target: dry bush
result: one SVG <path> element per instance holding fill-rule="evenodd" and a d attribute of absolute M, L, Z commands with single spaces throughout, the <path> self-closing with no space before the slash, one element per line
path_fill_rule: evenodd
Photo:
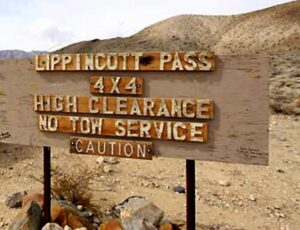
<path fill-rule="evenodd" d="M 76 205 L 82 205 L 86 207 L 93 207 L 91 202 L 92 196 L 90 185 L 91 187 L 91 182 L 95 175 L 95 173 L 86 166 L 81 164 L 74 164 L 70 166 L 61 167 L 57 167 L 52 170 L 52 198 L 62 200 L 67 200 L 71 202 Z"/>

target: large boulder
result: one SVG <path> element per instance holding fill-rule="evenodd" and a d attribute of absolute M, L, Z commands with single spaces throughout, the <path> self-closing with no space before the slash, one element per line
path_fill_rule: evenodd
<path fill-rule="evenodd" d="M 169 223 L 165 223 L 167 224 L 162 224 L 159 226 L 159 230 L 175 230 L 175 228 L 173 228 L 173 225 Z"/>
<path fill-rule="evenodd" d="M 39 204 L 42 209 L 43 207 L 44 199 L 44 195 L 39 193 L 30 193 L 30 194 L 25 195 L 22 201 L 22 207 L 26 206 L 27 204 L 32 202 L 33 201 L 34 201 Z"/>
<path fill-rule="evenodd" d="M 9 230 L 39 230 L 41 229 L 42 219 L 42 211 L 38 203 L 34 202 L 29 203 L 21 209 L 20 213 L 18 214 L 12 223 L 9 227 Z"/>
<path fill-rule="evenodd" d="M 58 223 L 60 226 L 64 227 L 67 225 L 73 229 L 84 227 L 85 227 L 89 230 L 93 230 L 93 226 L 89 223 L 87 219 L 81 215 L 76 206 L 71 203 L 72 202 L 58 200 L 54 200 L 51 204 L 51 218 L 52 222 Z"/>
<path fill-rule="evenodd" d="M 122 226 L 124 230 L 157 230 L 157 229 L 153 224 L 142 218 L 134 217 L 130 217 L 122 219 Z"/>
<path fill-rule="evenodd" d="M 99 228 L 97 229 L 100 230 L 123 230 L 122 226 L 121 225 L 120 220 L 116 219 L 111 219 L 113 220 L 108 220 L 101 224 Z"/>
<path fill-rule="evenodd" d="M 64 230 L 61 226 L 56 223 L 48 223 L 41 229 L 44 230 Z"/>
<path fill-rule="evenodd" d="M 7 197 L 5 201 L 4 202 L 5 205 L 10 208 L 14 208 L 21 207 L 24 196 L 28 193 L 25 191 L 21 191 L 23 192 L 18 192 L 11 195 Z"/>
<path fill-rule="evenodd" d="M 164 216 L 164 212 L 152 202 L 149 200 L 143 197 L 130 197 L 120 204 L 114 208 L 120 212 L 120 217 L 122 220 L 128 218 L 134 218 L 144 220 L 147 222 L 151 223 L 152 225 L 157 226 L 160 221 L 163 217 Z"/>

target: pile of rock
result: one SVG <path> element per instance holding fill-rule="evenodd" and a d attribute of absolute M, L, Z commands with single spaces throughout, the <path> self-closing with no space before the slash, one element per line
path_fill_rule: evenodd
<path fill-rule="evenodd" d="M 118 218 L 112 220 L 108 220 L 100 226 L 99 230 L 108 230 L 112 229 L 117 230 L 121 229 L 128 230 L 132 229 L 141 230 L 170 230 L 175 229 L 171 223 L 164 218 L 164 212 L 160 209 L 152 202 L 143 197 L 130 197 L 120 204 L 114 207 L 113 210 Z M 117 226 L 113 228 L 109 226 Z"/>
<path fill-rule="evenodd" d="M 17 230 L 21 229 L 26 230 L 92 230 L 173 230 L 180 229 L 164 218 L 164 212 L 151 201 L 143 197 L 129 197 L 123 202 L 115 206 L 106 214 L 93 212 L 85 209 L 82 205 L 75 206 L 74 204 L 64 200 L 51 200 L 51 219 L 52 223 L 44 223 L 42 210 L 43 206 L 43 195 L 35 193 L 31 194 L 27 194 L 26 192 L 19 192 L 8 197 L 5 202 L 6 205 L 11 208 L 16 208 L 21 207 L 20 212 L 10 225 L 8 230 Z"/>
<path fill-rule="evenodd" d="M 21 193 L 16 193 L 8 197 L 5 202 L 6 205 L 11 208 L 15 208 L 22 207 L 19 213 L 9 227 L 9 230 L 20 230 L 18 229 L 29 230 L 52 229 L 54 230 L 63 228 L 69 230 L 69 229 L 94 230 L 94 227 L 89 223 L 88 219 L 84 217 L 76 207 L 76 206 L 71 203 L 67 201 L 52 200 L 51 205 L 51 218 L 52 222 L 57 224 L 47 224 L 43 227 L 44 224 L 42 208 L 43 210 L 43 202 L 44 198 L 43 194 L 34 193 L 28 194 L 25 192 L 19 192 Z"/>

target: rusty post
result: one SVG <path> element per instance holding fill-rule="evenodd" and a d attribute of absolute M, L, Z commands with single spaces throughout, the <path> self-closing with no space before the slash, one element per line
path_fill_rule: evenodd
<path fill-rule="evenodd" d="M 44 166 L 44 206 L 43 204 L 44 219 L 45 223 L 47 223 L 51 222 L 51 148 L 49 147 L 45 147 L 43 148 Z"/>
<path fill-rule="evenodd" d="M 195 162 L 196 161 L 187 159 L 186 162 L 186 224 L 187 230 L 195 230 L 196 224 L 196 219 L 195 217 L 196 213 L 195 194 Z"/>

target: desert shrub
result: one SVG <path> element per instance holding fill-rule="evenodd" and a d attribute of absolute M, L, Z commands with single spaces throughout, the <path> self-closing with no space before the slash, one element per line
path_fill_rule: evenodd
<path fill-rule="evenodd" d="M 82 205 L 86 207 L 91 207 L 93 206 L 91 201 L 92 197 L 91 188 L 91 182 L 95 175 L 94 171 L 90 171 L 88 167 L 84 165 L 80 164 L 72 165 L 73 166 L 57 167 L 52 170 L 52 187 L 51 191 L 53 199 L 66 200 L 71 202 L 76 205 Z"/>

